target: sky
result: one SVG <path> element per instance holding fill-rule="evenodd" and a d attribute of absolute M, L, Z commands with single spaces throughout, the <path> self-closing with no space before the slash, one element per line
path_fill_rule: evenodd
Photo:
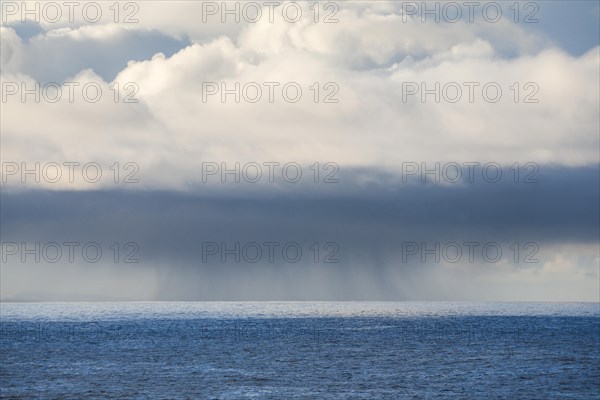
<path fill-rule="evenodd" d="M 600 6 L 596 1 L 480 2 L 473 6 L 460 2 L 346 1 L 328 2 L 227 2 L 175 1 L 82 2 L 70 9 L 61 2 L 0 2 L 1 162 L 0 228 L 2 247 L 0 299 L 4 301 L 149 300 L 441 300 L 490 301 L 600 301 L 600 147 Z"/>

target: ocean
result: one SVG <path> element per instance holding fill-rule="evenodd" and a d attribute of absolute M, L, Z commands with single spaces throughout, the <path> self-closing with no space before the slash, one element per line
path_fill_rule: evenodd
<path fill-rule="evenodd" d="M 600 399 L 600 307 L 596 303 L 336 302 L 141 302 L 137 303 L 1 303 L 0 396 L 4 399 L 347 399 L 425 399 L 448 398 L 483 399 Z"/>

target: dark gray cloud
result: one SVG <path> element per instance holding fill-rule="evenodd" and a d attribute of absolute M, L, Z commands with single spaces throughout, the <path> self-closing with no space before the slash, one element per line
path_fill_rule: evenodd
<path fill-rule="evenodd" d="M 538 184 L 490 183 L 483 182 L 464 185 L 389 184 L 389 177 L 376 171 L 354 170 L 339 174 L 340 183 L 311 190 L 301 185 L 289 185 L 287 190 L 263 188 L 251 190 L 242 185 L 219 189 L 198 187 L 188 192 L 142 191 L 94 191 L 74 192 L 32 191 L 2 194 L 2 242 L 97 242 L 106 250 L 113 243 L 135 242 L 139 247 L 138 264 L 86 264 L 83 269 L 103 269 L 116 280 L 126 270 L 141 268 L 160 281 L 151 299 L 211 300 L 387 299 L 461 299 L 461 292 L 440 292 L 439 279 L 470 279 L 479 274 L 492 272 L 493 263 L 480 263 L 482 255 L 478 250 L 470 270 L 441 271 L 431 256 L 423 263 L 418 255 L 403 260 L 404 244 L 409 242 L 434 247 L 435 243 L 496 242 L 507 252 L 512 243 L 537 243 L 536 264 L 521 264 L 514 268 L 538 268 L 555 254 L 544 252 L 550 246 L 563 243 L 598 244 L 599 204 L 600 200 L 598 167 L 584 168 L 541 168 Z M 230 254 L 223 263 L 221 252 L 207 257 L 202 244 L 208 242 L 235 248 L 235 244 L 258 243 L 264 253 L 258 262 L 250 262 L 242 256 L 239 263 Z M 304 255 L 296 263 L 282 258 L 282 247 L 287 243 L 298 244 Z M 356 183 L 356 177 L 367 174 L 379 178 L 367 187 Z M 268 259 L 264 242 L 279 242 L 273 261 Z M 88 293 L 74 282 L 73 292 L 89 295 L 101 293 Z M 127 293 L 111 293 L 106 296 L 127 299 Z M 316 263 L 313 248 L 315 241 L 320 249 Z M 47 271 L 60 271 L 60 265 L 49 265 Z M 323 262 L 328 255 L 335 263 Z M 66 280 L 73 276 L 63 271 Z"/>
<path fill-rule="evenodd" d="M 377 182 L 361 185 L 356 183 L 356 177 L 367 172 L 358 170 L 342 172 L 336 185 L 289 185 L 283 190 L 265 184 L 259 187 L 247 184 L 198 187 L 188 192 L 103 190 L 97 191 L 30 191 L 2 194 L 2 231 L 6 239 L 17 237 L 24 240 L 34 236 L 42 239 L 56 236 L 101 238 L 109 241 L 115 238 L 135 240 L 143 243 L 144 252 L 153 257 L 158 250 L 171 251 L 170 257 L 184 257 L 196 243 L 208 240 L 266 240 L 276 238 L 302 241 L 325 240 L 362 243 L 376 248 L 399 240 L 437 240 L 486 238 L 501 241 L 517 240 L 593 242 L 598 240 L 599 202 L 598 168 L 542 168 L 538 183 L 486 182 L 458 185 L 436 185 L 418 183 L 390 183 L 384 175 L 370 170 L 369 175 L 378 177 Z"/>
<path fill-rule="evenodd" d="M 378 176 L 378 183 L 356 184 L 356 176 L 364 175 L 365 171 L 356 170 L 341 172 L 338 184 L 289 185 L 283 190 L 265 184 L 259 187 L 247 184 L 198 187 L 188 192 L 99 190 L 95 191 L 43 191 L 5 192 L 2 196 L 2 230 L 5 237 L 53 236 L 58 232 L 66 236 L 99 235 L 106 238 L 126 236 L 149 243 L 148 251 L 152 251 L 155 243 L 170 243 L 178 252 L 186 241 L 204 238 L 221 240 L 284 237 L 310 240 L 315 237 L 329 237 L 333 240 L 350 239 L 383 243 L 400 235 L 409 235 L 417 239 L 437 238 L 442 239 L 484 237 L 500 240 L 510 240 L 521 237 L 533 240 L 591 242 L 598 240 L 599 203 L 598 168 L 544 168 L 540 171 L 538 183 L 525 184 L 508 181 L 494 183 L 480 182 L 458 185 L 387 182 L 385 175 L 370 171 L 369 175 Z"/>

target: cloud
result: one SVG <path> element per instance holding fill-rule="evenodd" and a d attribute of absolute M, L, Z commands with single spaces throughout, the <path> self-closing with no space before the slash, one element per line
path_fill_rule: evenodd
<path fill-rule="evenodd" d="M 170 55 L 189 44 L 187 41 L 174 39 L 156 30 L 134 30 L 115 25 L 91 25 L 77 28 L 60 28 L 44 32 L 32 37 L 25 43 L 16 40 L 11 28 L 2 27 L 2 34 L 9 37 L 3 44 L 8 54 L 8 62 L 2 64 L 3 68 L 9 67 L 8 72 L 21 72 L 43 83 L 54 82 L 62 82 L 86 69 L 92 69 L 105 80 L 110 82 L 131 60 L 144 60 L 159 52 Z M 18 56 L 18 64 L 14 59 Z"/>
<path fill-rule="evenodd" d="M 148 187 L 183 189 L 198 182 L 199 161 L 295 161 L 304 165 L 331 160 L 345 167 L 375 167 L 398 171 L 403 161 L 494 161 L 506 165 L 529 162 L 575 166 L 598 164 L 599 94 L 588 88 L 599 86 L 599 46 L 576 58 L 553 46 L 541 36 L 505 19 L 493 24 L 480 19 L 473 22 L 425 24 L 412 17 L 403 22 L 402 7 L 390 1 L 341 7 L 336 24 L 314 23 L 310 17 L 293 24 L 277 17 L 272 24 L 265 17 L 257 23 L 213 23 L 223 29 L 197 39 L 192 33 L 196 12 L 183 6 L 176 13 L 185 17 L 174 32 L 173 19 L 156 20 L 165 10 L 164 5 L 149 5 L 145 12 L 154 17 L 134 25 L 101 24 L 49 29 L 25 43 L 9 28 L 3 27 L 2 81 L 33 84 L 33 80 L 93 79 L 102 86 L 104 95 L 100 102 L 86 105 L 80 93 L 72 104 L 65 96 L 57 103 L 21 101 L 19 95 L 11 96 L 5 104 L 3 157 L 8 160 L 33 161 L 28 143 L 41 143 L 34 161 L 51 161 L 68 157 L 81 162 L 136 162 L 145 173 Z M 230 93 L 223 105 L 220 94 L 206 95 L 206 82 L 233 88 L 239 83 L 239 104 Z M 284 85 L 294 82 L 302 89 L 302 98 L 293 104 L 285 100 Z M 258 87 L 263 96 L 255 104 L 243 100 Z M 439 84 L 439 104 L 433 95 L 420 95 Z M 502 89 L 501 100 L 492 103 L 486 95 Z M 122 104 L 125 94 L 133 94 L 138 104 Z M 120 102 L 114 102 L 114 83 L 120 84 Z M 267 82 L 277 82 L 272 103 Z M 459 102 L 450 101 L 458 92 L 462 93 Z M 40 118 L 27 118 L 34 110 Z M 241 92 L 250 83 L 250 92 Z M 420 93 L 408 94 L 417 87 Z M 338 103 L 323 103 L 326 98 Z"/>
<path fill-rule="evenodd" d="M 218 14 L 203 21 L 206 2 L 142 2 L 136 13 L 136 24 L 114 24 L 107 8 L 100 23 L 90 24 L 82 20 L 20 24 L 14 18 L 1 28 L 2 136 L 2 241 L 92 240 L 100 242 L 109 256 L 111 243 L 138 242 L 145 261 L 132 266 L 107 261 L 96 264 L 56 264 L 47 269 L 30 263 L 3 265 L 2 296 L 12 298 L 100 296 L 157 299 L 385 299 L 597 300 L 598 182 L 600 51 L 596 38 L 576 51 L 535 25 L 515 24 L 507 17 L 494 24 L 477 17 L 474 22 L 428 24 L 406 14 L 400 1 L 340 2 L 333 25 L 314 21 L 310 3 L 303 3 L 303 18 L 295 24 L 283 20 L 277 7 L 275 21 L 222 23 Z M 300 242 L 309 255 L 314 241 L 339 243 L 341 262 L 333 265 L 282 262 L 253 265 L 211 262 L 198 264 L 202 242 L 275 240 Z M 479 257 L 474 263 L 399 263 L 403 242 L 495 241 L 509 250 L 513 242 L 540 244 L 539 263 L 518 266 L 506 257 L 491 266 Z M 202 182 L 205 165 L 264 163 L 297 163 L 305 173 L 301 183 L 267 182 L 223 185 L 218 181 Z M 505 172 L 501 182 L 423 183 L 402 178 L 406 164 L 431 166 L 440 163 L 493 162 Z M 7 163 L 18 168 L 69 162 L 96 163 L 103 169 L 102 181 L 20 182 L 19 173 L 7 175 Z M 321 174 L 325 165 L 339 166 L 339 184 L 312 183 L 315 162 Z M 77 81 L 72 102 L 64 85 L 60 101 L 47 101 L 58 88 L 43 86 L 49 81 Z M 524 175 L 535 162 L 538 184 L 513 183 L 514 165 Z M 41 80 L 42 100 L 9 91 L 33 87 Z M 131 167 L 140 183 L 124 185 L 122 180 Z M 85 100 L 87 86 L 103 93 L 97 101 Z M 303 91 L 297 103 L 289 100 L 288 86 Z M 263 95 L 255 102 L 247 100 L 258 91 Z M 503 96 L 491 101 L 499 87 Z M 421 94 L 438 87 L 438 93 Z"/>
<path fill-rule="evenodd" d="M 447 187 L 420 184 L 390 185 L 384 177 L 366 187 L 346 178 L 330 193 L 305 191 L 301 184 L 282 191 L 274 188 L 253 192 L 238 187 L 230 191 L 206 187 L 192 193 L 127 191 L 67 192 L 34 191 L 3 194 L 2 235 L 4 243 L 61 243 L 73 241 L 98 244 L 103 250 L 103 262 L 90 264 L 78 259 L 73 263 L 66 262 L 66 254 L 58 264 L 21 262 L 20 254 L 10 255 L 3 267 L 13 276 L 34 276 L 43 265 L 70 283 L 69 292 L 97 294 L 87 280 L 99 274 L 103 281 L 121 278 L 152 282 L 150 290 L 128 294 L 139 299 L 406 299 L 507 299 L 551 300 L 554 293 L 542 290 L 547 283 L 558 284 L 561 277 L 570 282 L 561 299 L 591 300 L 597 295 L 597 254 L 600 193 L 596 184 L 600 175 L 596 168 L 566 170 L 561 168 L 540 174 L 540 182 L 529 186 L 510 182 Z M 257 264 L 231 254 L 222 262 L 222 252 L 205 259 L 205 243 L 225 243 L 228 249 L 257 242 L 264 252 Z M 278 242 L 277 252 L 288 242 L 300 247 L 303 256 L 293 263 L 278 254 L 269 261 L 263 243 Z M 120 258 L 118 263 L 113 262 L 114 243 L 121 247 L 121 257 L 130 252 L 122 247 L 131 242 L 137 245 L 139 262 L 130 266 Z M 447 248 L 448 253 L 429 254 L 423 261 L 421 251 L 414 253 L 409 245 L 424 249 Z M 3 292 L 15 294 L 26 277 L 4 284 Z M 487 243 L 503 252 L 497 261 L 482 252 Z M 457 243 L 464 254 L 455 262 L 451 243 Z M 470 261 L 465 243 L 478 243 Z M 109 292 L 116 297 L 124 295 L 116 284 Z M 481 288 L 459 291 L 461 281 L 466 287 L 482 284 Z M 314 263 L 315 242 L 321 251 Z M 330 254 L 337 263 L 323 262 Z"/>

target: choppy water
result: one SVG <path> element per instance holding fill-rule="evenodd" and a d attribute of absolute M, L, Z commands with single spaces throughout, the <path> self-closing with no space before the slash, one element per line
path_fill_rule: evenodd
<path fill-rule="evenodd" d="M 5 303 L 1 305 L 1 342 L 0 365 L 2 398 L 104 398 L 277 399 L 300 398 L 318 399 L 415 398 L 578 398 L 587 399 L 600 398 L 600 313 L 598 304 L 500 303 L 343 302 L 259 303 Z"/>

